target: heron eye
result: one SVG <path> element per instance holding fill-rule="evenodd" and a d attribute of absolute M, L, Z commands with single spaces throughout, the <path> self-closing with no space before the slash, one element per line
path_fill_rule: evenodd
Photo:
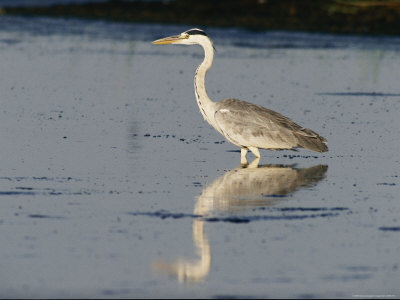
<path fill-rule="evenodd" d="M 182 38 L 188 39 L 190 36 L 189 34 L 184 34 L 183 33 Z"/>

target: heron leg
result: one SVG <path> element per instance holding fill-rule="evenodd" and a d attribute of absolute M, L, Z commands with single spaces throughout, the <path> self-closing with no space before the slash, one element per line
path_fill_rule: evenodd
<path fill-rule="evenodd" d="M 254 168 L 258 168 L 258 166 L 260 159 L 259 157 L 256 158 L 246 167 L 250 169 Z"/>
<path fill-rule="evenodd" d="M 242 147 L 241 150 L 241 164 L 243 165 L 247 165 L 248 163 L 246 156 L 247 152 L 248 152 L 248 148 L 244 147 Z"/>
<path fill-rule="evenodd" d="M 258 148 L 254 147 L 249 147 L 249 150 L 257 157 L 255 158 L 260 158 L 260 154 Z"/>

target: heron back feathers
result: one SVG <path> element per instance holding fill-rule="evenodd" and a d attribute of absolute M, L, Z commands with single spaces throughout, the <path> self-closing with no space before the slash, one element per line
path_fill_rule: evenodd
<path fill-rule="evenodd" d="M 328 150 L 326 139 L 322 137 L 313 131 L 297 124 L 290 119 L 274 111 L 258 105 L 235 99 L 225 99 L 216 103 L 215 121 L 217 130 L 225 136 L 228 140 L 237 145 L 243 147 L 254 147 L 266 149 L 288 149 L 300 147 L 319 152 L 324 152 Z"/>

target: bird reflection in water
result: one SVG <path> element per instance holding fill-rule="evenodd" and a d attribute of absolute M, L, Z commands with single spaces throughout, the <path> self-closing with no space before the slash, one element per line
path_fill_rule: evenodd
<path fill-rule="evenodd" d="M 288 195 L 303 187 L 310 187 L 314 185 L 325 177 L 328 167 L 325 165 L 317 165 L 312 167 L 299 169 L 288 165 L 268 165 L 258 166 L 259 159 L 257 157 L 251 164 L 238 167 L 226 173 L 218 178 L 210 185 L 203 189 L 202 193 L 198 198 L 194 210 L 194 215 L 200 217 L 195 217 L 193 221 L 193 238 L 199 259 L 195 260 L 184 259 L 179 259 L 172 263 L 161 260 L 158 260 L 153 263 L 153 268 L 158 271 L 176 276 L 180 282 L 196 282 L 201 281 L 206 277 L 209 272 L 211 264 L 211 255 L 210 244 L 204 232 L 204 224 L 206 220 L 212 213 L 221 212 L 232 212 L 249 209 L 248 208 L 271 206 L 282 200 L 285 195 Z"/>

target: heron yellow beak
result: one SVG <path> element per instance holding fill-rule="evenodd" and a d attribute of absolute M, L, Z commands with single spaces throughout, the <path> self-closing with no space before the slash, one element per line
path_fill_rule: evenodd
<path fill-rule="evenodd" d="M 178 36 L 173 36 L 167 37 L 153 41 L 152 43 L 155 44 L 172 44 L 177 42 L 181 40 L 187 39 L 188 37 L 189 36 L 176 35 Z"/>

